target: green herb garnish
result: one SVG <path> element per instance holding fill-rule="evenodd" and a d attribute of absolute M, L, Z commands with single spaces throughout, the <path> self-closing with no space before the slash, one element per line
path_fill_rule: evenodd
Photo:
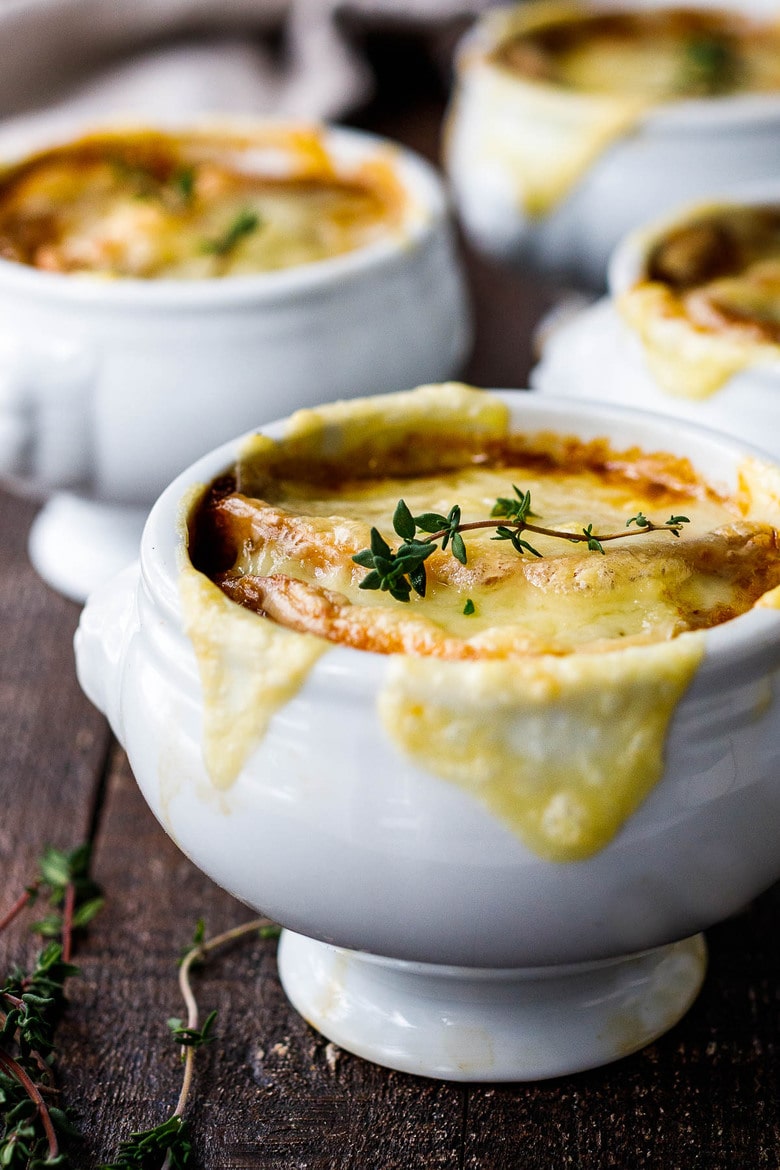
<path fill-rule="evenodd" d="M 192 201 L 195 189 L 196 171 L 194 166 L 193 165 L 183 166 L 175 172 L 170 181 L 170 184 L 175 193 L 184 204 L 188 204 Z"/>
<path fill-rule="evenodd" d="M 55 1029 L 65 1003 L 65 981 L 79 972 L 69 961 L 75 932 L 95 916 L 101 904 L 98 888 L 89 878 L 89 846 L 84 846 L 67 853 L 48 847 L 39 861 L 39 872 L 33 881 L 0 917 L 0 933 L 37 900 L 44 897 L 52 912 L 44 919 L 47 935 L 56 917 L 60 927 L 59 939 L 48 943 L 29 971 L 14 970 L 0 980 L 0 1166 L 5 1170 L 41 1170 L 45 1167 L 73 1170 L 74 1164 L 62 1147 L 69 1138 L 79 1136 L 65 1110 L 51 1102 L 56 1098 L 53 1063 Z M 198 1008 L 190 978 L 193 969 L 203 964 L 210 954 L 241 939 L 277 937 L 281 929 L 267 918 L 258 918 L 207 940 L 203 920 L 197 923 L 191 943 L 185 949 L 180 960 L 179 984 L 187 1009 L 187 1020 L 171 1019 L 167 1022 L 183 1059 L 182 1087 L 174 1112 L 156 1127 L 131 1133 L 120 1145 L 114 1161 L 102 1165 L 99 1170 L 183 1170 L 191 1164 L 192 1148 L 184 1113 L 192 1087 L 195 1055 L 211 1038 L 217 1012 L 211 1011 L 200 1026 Z M 31 928 L 41 934 L 39 922 Z"/>
<path fill-rule="evenodd" d="M 465 616 L 471 616 L 476 612 L 476 608 L 474 603 L 472 599 L 468 598 L 466 601 L 462 611 Z"/>
<path fill-rule="evenodd" d="M 253 211 L 245 208 L 239 212 L 221 236 L 214 239 L 204 241 L 201 246 L 201 250 L 205 253 L 223 257 L 229 255 L 244 238 L 259 229 L 262 225 L 260 217 Z"/>
<path fill-rule="evenodd" d="M 513 485 L 514 497 L 499 497 L 494 503 L 489 520 L 461 523 L 462 508 L 455 504 L 445 516 L 435 512 L 427 512 L 414 517 L 404 500 L 399 500 L 393 516 L 393 529 L 403 541 L 394 552 L 376 528 L 371 529 L 370 547 L 353 555 L 352 560 L 369 571 L 358 586 L 362 589 L 387 591 L 396 601 L 409 602 L 412 591 L 424 598 L 426 590 L 425 561 L 439 546 L 443 552 L 449 546 L 454 557 L 465 566 L 468 553 L 461 533 L 480 529 L 495 528 L 496 535 L 491 539 L 510 542 L 519 555 L 529 553 L 537 557 L 544 555 L 520 535 L 526 531 L 576 543 L 585 543 L 589 550 L 604 554 L 603 542 L 664 530 L 678 537 L 682 525 L 690 521 L 685 516 L 672 516 L 663 526 L 648 520 L 641 512 L 627 521 L 626 528 L 636 525 L 634 530 L 603 534 L 594 534 L 592 522 L 576 533 L 541 526 L 528 520 L 532 516 L 530 492 Z M 463 613 L 473 613 L 467 607 L 474 604 L 469 599 Z"/>
<path fill-rule="evenodd" d="M 711 34 L 701 34 L 690 37 L 684 46 L 682 68 L 679 84 L 679 91 L 684 94 L 709 96 L 730 91 L 738 84 L 740 70 L 740 60 L 738 52 L 730 40 Z"/>

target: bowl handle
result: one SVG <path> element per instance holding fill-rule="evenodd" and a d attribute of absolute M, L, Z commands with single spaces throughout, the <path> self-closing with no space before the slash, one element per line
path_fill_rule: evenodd
<path fill-rule="evenodd" d="M 117 739 L 124 745 L 121 696 L 127 646 L 132 635 L 139 627 L 137 608 L 137 594 L 140 577 L 140 566 L 136 561 L 90 595 L 81 616 L 74 640 L 77 674 L 80 685 L 91 702 L 106 716 Z"/>
<path fill-rule="evenodd" d="M 34 489 L 87 486 L 92 471 L 92 419 L 96 361 L 82 344 L 55 338 L 26 339 L 23 344 L 16 338 L 0 336 L 0 475 Z"/>

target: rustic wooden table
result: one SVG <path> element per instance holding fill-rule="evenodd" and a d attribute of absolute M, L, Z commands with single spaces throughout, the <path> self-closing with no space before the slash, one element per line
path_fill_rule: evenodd
<path fill-rule="evenodd" d="M 188 1111 L 195 1141 L 195 1165 L 206 1170 L 295 1170 L 558 1170 L 562 1167 L 631 1170 L 776 1170 L 780 1165 L 780 886 L 733 920 L 710 931 L 711 963 L 703 993 L 682 1023 L 646 1050 L 602 1070 L 539 1084 L 470 1086 L 437 1083 L 383 1070 L 333 1048 L 291 1010 L 279 986 L 272 940 L 242 946 L 212 961 L 197 978 L 202 1009 L 218 1008 L 216 1039 L 199 1054 L 195 1093 Z M 183 1013 L 177 990 L 175 959 L 202 915 L 211 934 L 245 920 L 249 912 L 192 867 L 156 824 L 136 788 L 124 755 L 75 682 L 71 641 L 79 610 L 41 584 L 26 561 L 26 534 L 35 511 L 33 504 L 0 493 L 0 694 L 0 746 L 0 916 L 29 880 L 44 844 L 68 848 L 88 838 L 94 845 L 94 874 L 106 893 L 106 906 L 77 952 L 83 975 L 71 983 L 69 1008 L 60 1029 L 60 1085 L 84 1132 L 72 1165 L 89 1170 L 112 1155 L 121 1136 L 164 1120 L 176 1102 L 181 1074 L 165 1018 Z M 533 320 L 551 300 L 551 290 L 466 255 L 477 321 L 477 344 L 467 374 L 476 384 L 522 386 L 529 366 L 529 331 Z M 364 121 L 435 156 L 441 106 L 435 102 L 368 111 Z M 0 971 L 32 954 L 33 945 L 20 920 L 0 937 Z"/>

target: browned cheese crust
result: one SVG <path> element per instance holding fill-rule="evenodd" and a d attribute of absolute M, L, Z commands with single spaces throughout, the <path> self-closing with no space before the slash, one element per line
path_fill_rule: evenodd
<path fill-rule="evenodd" d="M 613 543 L 600 555 L 566 541 L 548 541 L 544 557 L 520 556 L 506 543 L 483 539 L 463 565 L 447 552 L 437 551 L 427 559 L 428 591 L 425 601 L 409 606 L 358 590 L 366 570 L 351 559 L 368 544 L 369 522 L 348 511 L 336 515 L 306 511 L 306 498 L 359 498 L 373 479 L 337 481 L 334 466 L 311 467 L 307 480 L 270 477 L 265 484 L 270 499 L 251 498 L 235 490 L 235 480 L 228 476 L 213 485 L 193 519 L 190 546 L 194 565 L 213 579 L 230 599 L 281 625 L 363 650 L 465 660 L 508 657 L 531 653 L 569 653 L 571 645 L 523 626 L 524 614 L 507 609 L 507 597 L 517 596 L 519 610 L 541 598 L 546 608 L 592 607 L 595 629 L 589 649 L 605 650 L 634 641 L 659 640 L 726 622 L 752 606 L 759 596 L 780 583 L 777 535 L 773 527 L 741 520 L 736 507 L 723 502 L 695 473 L 688 462 L 664 453 L 614 452 L 603 439 L 589 444 L 552 435 L 536 436 L 532 447 L 520 435 L 475 457 L 471 466 L 497 468 L 511 483 L 533 473 L 541 490 L 573 475 L 613 511 L 638 498 L 664 513 L 705 507 L 722 522 L 676 539 L 666 532 Z M 647 598 L 648 611 L 662 604 L 659 628 L 632 626 L 622 641 L 598 632 L 599 607 L 637 608 L 631 596 Z M 480 610 L 487 616 L 494 599 L 500 599 L 496 625 L 513 625 L 509 641 L 482 626 L 476 638 L 448 618 L 448 606 L 459 615 L 466 597 L 479 599 Z M 386 487 L 388 499 L 414 491 L 420 471 L 407 480 L 394 478 Z M 390 540 L 391 504 L 383 533 Z M 286 466 L 285 475 L 302 475 L 301 468 Z"/>

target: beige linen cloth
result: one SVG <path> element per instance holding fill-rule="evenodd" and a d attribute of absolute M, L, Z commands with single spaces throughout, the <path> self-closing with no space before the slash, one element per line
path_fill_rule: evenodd
<path fill-rule="evenodd" d="M 372 80 L 368 65 L 344 32 L 344 20 L 375 25 L 384 21 L 430 29 L 486 8 L 488 0 L 251 0 L 0 0 L 0 142 L 11 149 L 18 135 L 22 143 L 40 127 L 44 135 L 54 127 L 117 114 L 171 116 L 215 112 L 281 115 L 310 119 L 339 117 L 371 94 Z"/>

